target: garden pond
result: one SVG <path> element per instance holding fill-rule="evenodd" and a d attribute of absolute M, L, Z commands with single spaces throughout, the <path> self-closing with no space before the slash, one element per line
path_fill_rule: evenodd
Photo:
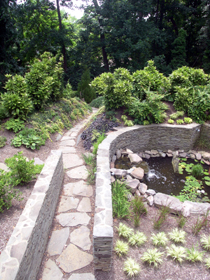
<path fill-rule="evenodd" d="M 210 180 L 209 173 L 210 167 L 202 161 L 201 162 L 196 160 L 190 159 L 181 158 L 179 165 L 179 173 L 174 173 L 171 157 L 152 157 L 149 159 L 144 159 L 141 163 L 137 164 L 131 164 L 129 159 L 126 155 L 115 161 L 115 168 L 122 169 L 129 169 L 133 166 L 140 167 L 144 169 L 145 175 L 143 181 L 148 187 L 148 189 L 153 189 L 157 192 L 165 193 L 165 194 L 178 196 L 183 189 L 186 183 L 186 177 L 190 176 L 192 172 L 192 167 L 197 164 L 202 165 L 203 171 L 202 176 L 197 180 L 203 187 L 203 191 L 198 190 L 198 198 L 199 196 L 203 197 L 202 192 L 206 192 L 209 199 L 210 199 Z"/>

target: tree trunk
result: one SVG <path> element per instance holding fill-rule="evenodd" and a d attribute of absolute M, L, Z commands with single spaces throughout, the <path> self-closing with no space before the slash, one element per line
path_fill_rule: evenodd
<path fill-rule="evenodd" d="M 63 67 L 65 74 L 67 71 L 67 63 L 66 54 L 66 50 L 65 45 L 63 39 L 61 39 L 62 41 L 61 40 L 61 45 L 62 49 L 61 49 L 63 56 L 64 61 L 63 62 Z M 59 23 L 59 29 L 61 33 L 62 31 L 62 26 L 61 17 L 59 4 L 59 0 L 56 0 L 57 7 L 57 11 Z"/>
<path fill-rule="evenodd" d="M 107 54 L 105 46 L 105 35 L 103 32 L 100 36 L 100 38 L 102 45 L 102 51 L 103 59 L 104 67 L 107 72 L 109 71 L 109 65 L 108 61 Z M 93 2 L 97 13 L 100 17 L 100 8 L 98 4 L 97 0 L 93 0 Z M 102 26 L 102 22 L 99 16 L 98 22 L 99 20 L 99 25 Z"/>

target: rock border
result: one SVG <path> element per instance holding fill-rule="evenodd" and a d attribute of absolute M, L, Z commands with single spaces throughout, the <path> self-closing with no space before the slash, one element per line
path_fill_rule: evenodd
<path fill-rule="evenodd" d="M 63 181 L 64 176 L 62 152 L 58 150 L 52 150 L 51 153 L 47 159 L 43 168 L 39 175 L 32 192 L 13 232 L 8 242 L 6 247 L 0 256 L 0 279 L 3 280 L 21 280 L 36 279 L 37 274 L 39 271 L 42 260 L 46 247 L 58 200 Z"/>
<path fill-rule="evenodd" d="M 113 235 L 112 195 L 111 188 L 110 164 L 118 149 L 130 149 L 134 152 L 153 150 L 170 151 L 177 150 L 190 151 L 200 136 L 209 138 L 210 132 L 210 125 L 206 124 L 202 125 L 193 123 L 186 125 L 174 125 L 166 124 L 128 127 L 122 128 L 118 128 L 116 132 L 110 133 L 104 141 L 99 145 L 97 155 L 97 163 L 96 182 L 95 186 L 96 190 L 93 236 L 94 263 L 95 265 L 95 270 L 110 271 L 112 263 Z"/>

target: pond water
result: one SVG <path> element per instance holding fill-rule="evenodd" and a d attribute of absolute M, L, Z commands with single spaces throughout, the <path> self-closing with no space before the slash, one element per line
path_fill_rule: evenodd
<path fill-rule="evenodd" d="M 144 168 L 145 174 L 143 181 L 148 187 L 148 189 L 153 189 L 157 192 L 161 192 L 169 195 L 173 194 L 174 195 L 178 195 L 183 188 L 185 184 L 185 177 L 190 175 L 185 171 L 181 174 L 174 173 L 172 163 L 172 158 L 168 157 L 163 158 L 161 157 L 155 157 L 148 159 L 144 159 L 144 161 L 137 165 L 135 164 L 131 165 L 129 158 L 125 156 L 115 161 L 115 168 L 125 169 L 129 169 L 133 166 Z M 207 193 L 210 199 L 210 186 L 205 185 L 204 180 L 203 182 L 204 189 Z M 195 163 L 194 160 L 188 159 L 186 163 Z M 209 169 L 209 166 L 205 164 L 202 164 L 204 169 Z"/>

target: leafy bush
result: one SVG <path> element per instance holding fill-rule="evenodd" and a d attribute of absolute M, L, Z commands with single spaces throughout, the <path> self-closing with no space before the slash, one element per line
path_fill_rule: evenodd
<path fill-rule="evenodd" d="M 0 213 L 4 211 L 5 209 L 9 209 L 12 205 L 12 201 L 13 199 L 17 199 L 20 200 L 20 198 L 21 192 L 18 190 L 13 188 L 13 186 L 11 183 L 11 172 L 6 172 L 0 169 Z"/>
<path fill-rule="evenodd" d="M 128 114 L 132 117 L 134 118 L 134 122 L 137 124 L 142 124 L 145 122 L 143 121 L 148 121 L 150 123 L 160 123 L 164 121 L 166 117 L 165 110 L 169 107 L 162 102 L 160 101 L 162 100 L 164 96 L 151 91 L 146 91 L 146 99 L 140 103 L 139 99 L 133 98 L 132 98 L 127 110 Z"/>
<path fill-rule="evenodd" d="M 106 136 L 103 132 L 102 135 L 101 133 L 99 137 L 98 137 L 96 142 L 94 143 L 93 144 L 93 154 L 96 155 L 97 153 L 98 147 L 101 142 L 106 138 Z"/>
<path fill-rule="evenodd" d="M 185 241 L 186 232 L 182 230 L 180 230 L 177 228 L 176 227 L 173 231 L 169 232 L 169 236 L 172 241 L 176 243 L 184 243 Z"/>
<path fill-rule="evenodd" d="M 26 117 L 33 109 L 32 101 L 27 93 L 27 86 L 25 80 L 22 76 L 18 75 L 13 76 L 13 78 L 10 74 L 5 76 L 9 79 L 8 80 L 5 85 L 6 93 L 2 95 L 2 103 L 3 107 L 7 110 L 10 116 L 17 117 L 23 119 L 27 118 Z"/>
<path fill-rule="evenodd" d="M 95 78 L 94 79 L 91 83 L 91 86 L 94 90 L 97 96 L 98 95 L 104 95 L 105 91 L 105 89 L 107 86 L 106 81 L 107 77 L 106 73 L 102 73 L 101 75 Z"/>
<path fill-rule="evenodd" d="M 185 66 L 184 66 L 180 68 L 174 71 L 173 71 L 169 77 L 169 81 L 171 85 L 171 89 L 170 89 L 173 98 L 175 97 L 174 94 L 177 90 L 178 86 L 180 88 L 186 88 L 196 86 L 204 86 L 208 84 L 208 75 L 204 73 L 205 72 L 201 69 L 198 69 L 192 68 Z"/>
<path fill-rule="evenodd" d="M 195 164 L 197 165 L 193 165 L 192 170 L 192 174 L 194 177 L 198 179 L 199 178 L 203 175 L 203 166 L 200 164 Z"/>
<path fill-rule="evenodd" d="M 103 106 L 104 104 L 104 96 L 100 96 L 100 97 L 95 98 L 97 99 L 92 100 L 90 104 L 88 104 L 92 107 L 99 108 Z"/>
<path fill-rule="evenodd" d="M 126 108 L 130 102 L 131 95 L 132 89 L 132 80 L 131 75 L 130 75 L 128 70 L 123 68 L 117 68 L 114 73 L 103 73 L 102 80 L 105 85 L 103 90 L 104 94 L 105 104 L 106 110 L 115 109 L 125 106 Z"/>
<path fill-rule="evenodd" d="M 178 119 L 177 121 L 176 119 L 177 124 L 184 124 L 184 121 L 182 119 Z"/>
<path fill-rule="evenodd" d="M 90 103 L 96 96 L 95 97 L 95 92 L 93 88 L 91 87 L 90 82 L 90 72 L 87 68 L 82 75 L 81 80 L 78 85 L 78 90 L 77 88 L 78 95 L 80 98 L 84 98 L 84 100 L 88 103 Z"/>
<path fill-rule="evenodd" d="M 168 121 L 169 124 L 173 124 L 174 122 L 174 120 L 170 119 Z"/>
<path fill-rule="evenodd" d="M 185 117 L 184 120 L 184 122 L 188 124 L 192 123 L 192 119 L 188 117 Z"/>
<path fill-rule="evenodd" d="M 6 137 L 0 136 L 0 148 L 4 147 L 6 145 L 6 141 L 7 141 Z"/>
<path fill-rule="evenodd" d="M 139 100 L 143 101 L 146 97 L 146 92 L 149 87 L 150 91 L 152 91 L 161 93 L 165 95 L 165 94 L 168 90 L 170 86 L 170 84 L 168 80 L 163 74 L 158 72 L 158 71 L 154 65 L 154 63 L 152 60 L 148 61 L 148 66 L 146 67 L 142 70 L 138 70 L 132 74 L 133 82 L 133 96 L 138 98 Z"/>
<path fill-rule="evenodd" d="M 34 160 L 27 160 L 27 158 L 22 155 L 22 152 L 19 152 L 12 157 L 5 160 L 5 162 L 10 169 L 11 170 L 10 174 L 11 178 L 11 182 L 12 186 L 16 186 L 22 183 L 27 183 L 34 179 L 36 174 L 41 172 L 41 170 L 43 167 L 43 165 L 34 166 Z"/>
<path fill-rule="evenodd" d="M 21 130 L 25 127 L 24 123 L 25 122 L 19 119 L 14 119 L 12 118 L 5 123 L 5 128 L 8 130 L 13 130 L 15 133 Z"/>
<path fill-rule="evenodd" d="M 166 246 L 166 244 L 168 241 L 168 239 L 165 233 L 164 232 L 160 232 L 156 234 L 152 233 L 152 236 L 151 237 L 153 245 L 158 246 Z"/>
<path fill-rule="evenodd" d="M 62 83 L 63 71 L 61 59 L 57 63 L 57 57 L 52 57 L 52 53 L 46 52 L 40 56 L 40 59 L 35 59 L 34 63 L 31 65 L 30 70 L 25 76 L 25 79 L 27 87 L 27 91 L 33 102 L 35 108 L 38 109 L 43 108 L 46 103 L 50 100 L 55 101 L 62 97 L 63 92 Z"/>
<path fill-rule="evenodd" d="M 178 111 L 170 115 L 170 118 L 173 120 L 175 120 L 179 117 L 183 117 L 184 116 L 184 112 L 182 111 Z"/>
<path fill-rule="evenodd" d="M 12 145 L 16 147 L 20 147 L 21 145 L 25 145 L 27 149 L 28 148 L 31 148 L 32 150 L 37 149 L 39 149 L 40 146 L 44 145 L 47 138 L 47 136 L 33 129 L 27 128 L 25 128 L 25 129 L 18 133 L 16 137 L 12 140 Z"/>

